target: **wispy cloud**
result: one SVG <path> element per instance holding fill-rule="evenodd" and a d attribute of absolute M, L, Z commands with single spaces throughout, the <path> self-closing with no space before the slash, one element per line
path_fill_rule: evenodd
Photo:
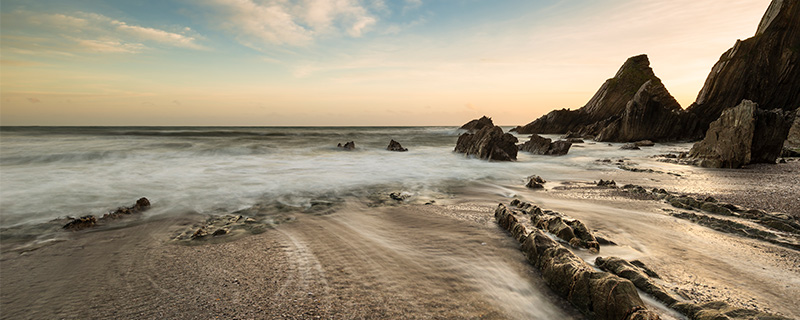
<path fill-rule="evenodd" d="M 272 45 L 306 46 L 323 37 L 346 35 L 352 37 L 360 37 L 379 21 L 368 7 L 355 0 L 307 0 L 296 2 L 272 0 L 258 2 L 251 0 L 207 0 L 205 4 L 213 8 L 214 17 L 223 28 L 235 34 L 238 41 L 248 46 L 259 49 Z M 372 1 L 371 7 L 379 11 L 386 8 L 384 1 Z"/>
<path fill-rule="evenodd" d="M 147 49 L 149 44 L 154 44 L 193 49 L 205 49 L 198 42 L 198 36 L 188 28 L 173 32 L 155 28 L 136 25 L 95 13 L 77 12 L 72 14 L 52 13 L 44 13 L 19 10 L 2 14 L 2 27 L 5 31 L 12 30 L 3 35 L 4 40 L 4 47 L 21 54 L 34 48 L 38 52 L 55 51 L 79 53 L 84 52 L 107 53 L 136 53 Z M 19 32 L 25 36 L 5 35 L 14 32 Z"/>

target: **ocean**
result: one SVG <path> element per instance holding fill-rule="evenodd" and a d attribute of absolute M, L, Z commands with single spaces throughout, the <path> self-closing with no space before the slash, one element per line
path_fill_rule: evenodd
<path fill-rule="evenodd" d="M 310 207 L 314 202 L 367 197 L 376 193 L 400 192 L 420 202 L 441 197 L 459 196 L 456 190 L 466 185 L 477 186 L 493 193 L 510 193 L 506 186 L 524 184 L 526 176 L 539 175 L 554 182 L 594 178 L 592 170 L 609 170 L 609 165 L 595 160 L 635 155 L 640 157 L 688 149 L 688 144 L 663 144 L 637 151 L 619 150 L 620 144 L 593 143 L 575 144 L 567 156 L 542 156 L 520 152 L 517 162 L 491 162 L 470 158 L 452 151 L 462 131 L 455 127 L 1 127 L 0 133 L 0 224 L 4 227 L 41 222 L 64 216 L 100 215 L 119 206 L 130 205 L 140 197 L 148 197 L 153 204 L 148 216 L 190 212 L 209 214 L 227 213 L 265 203 L 296 207 Z M 409 152 L 390 152 L 385 149 L 392 138 L 408 148 Z M 335 146 L 353 140 L 357 149 L 348 152 Z M 528 139 L 524 136 L 518 136 L 520 143 Z"/>

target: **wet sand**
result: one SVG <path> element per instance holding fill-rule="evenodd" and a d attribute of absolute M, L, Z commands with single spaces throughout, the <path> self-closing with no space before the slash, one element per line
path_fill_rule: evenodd
<path fill-rule="evenodd" d="M 800 318 L 795 306 L 800 296 L 800 252 L 767 243 L 712 230 L 667 215 L 664 202 L 628 199 L 606 190 L 570 188 L 590 181 L 550 181 L 545 191 L 532 191 L 520 186 L 486 188 L 479 186 L 468 188 L 456 198 L 437 200 L 437 204 L 372 207 L 353 200 L 328 216 L 297 215 L 295 220 L 258 234 L 189 245 L 171 240 L 173 236 L 204 217 L 196 215 L 141 221 L 126 227 L 65 232 L 64 240 L 30 251 L 5 250 L 0 257 L 0 315 L 5 319 L 61 318 L 72 319 L 130 318 L 345 319 L 580 319 L 582 315 L 551 292 L 518 250 L 518 244 L 493 222 L 493 209 L 498 203 L 520 198 L 584 221 L 590 228 L 620 244 L 602 247 L 599 255 L 640 259 L 657 272 L 672 289 L 697 302 L 723 300 L 735 305 Z M 744 207 L 798 214 L 797 174 L 800 162 L 742 170 L 709 170 L 677 165 L 673 170 L 682 176 L 614 170 L 591 172 L 598 179 L 615 179 L 619 184 L 633 183 L 680 192 L 709 195 Z M 579 252 L 589 262 L 597 256 Z"/>

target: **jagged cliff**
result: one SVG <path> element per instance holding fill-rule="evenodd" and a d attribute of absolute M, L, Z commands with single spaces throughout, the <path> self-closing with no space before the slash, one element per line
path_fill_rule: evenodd
<path fill-rule="evenodd" d="M 639 55 L 630 58 L 625 62 L 613 78 L 607 80 L 584 107 L 577 110 L 555 110 L 525 126 L 517 127 L 516 131 L 523 134 L 541 133 L 543 134 L 572 132 L 582 136 L 596 136 L 597 141 L 632 141 L 646 139 L 655 140 L 672 139 L 672 137 L 684 131 L 681 125 L 684 115 L 680 106 L 653 71 L 647 55 Z"/>
<path fill-rule="evenodd" d="M 684 111 L 670 94 L 651 69 L 646 54 L 629 58 L 614 77 L 606 81 L 586 105 L 578 110 L 555 110 L 524 126 L 516 127 L 516 131 L 525 134 L 537 133 L 541 134 L 572 133 L 582 136 L 595 136 L 595 140 L 625 142 L 646 139 L 656 141 L 683 140 L 697 140 L 704 137 L 710 123 L 718 119 L 724 110 L 735 107 L 745 100 L 753 101 L 761 109 L 797 110 L 800 105 L 800 66 L 797 61 L 800 54 L 800 0 L 773 0 L 760 22 L 755 36 L 743 41 L 737 41 L 734 47 L 724 53 L 712 69 L 695 102 Z"/>
<path fill-rule="evenodd" d="M 712 69 L 695 102 L 687 108 L 687 112 L 696 116 L 698 121 L 697 127 L 692 134 L 693 139 L 703 137 L 710 123 L 718 118 L 723 111 L 736 106 L 744 99 L 758 103 L 759 108 L 768 110 L 778 108 L 785 110 L 794 110 L 800 107 L 800 66 L 797 61 L 800 54 L 800 0 L 773 0 L 762 19 L 755 36 L 743 41 L 737 41 L 733 47 L 724 53 Z"/>

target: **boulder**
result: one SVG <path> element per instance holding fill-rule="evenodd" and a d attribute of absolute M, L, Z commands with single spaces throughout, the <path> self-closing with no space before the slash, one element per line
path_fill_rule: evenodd
<path fill-rule="evenodd" d="M 341 143 L 337 144 L 337 147 L 350 151 L 355 149 L 355 146 L 354 141 L 349 141 L 351 142 L 348 142 L 343 145 Z"/>
<path fill-rule="evenodd" d="M 388 151 L 405 152 L 409 150 L 407 148 L 403 148 L 401 144 L 398 142 L 392 139 L 387 147 L 387 148 Z"/>
<path fill-rule="evenodd" d="M 539 155 L 563 155 L 567 154 L 572 144 L 567 141 L 561 140 L 553 142 L 551 139 L 542 137 L 535 134 L 530 137 L 530 140 L 521 145 L 520 146 L 520 150 Z"/>
<path fill-rule="evenodd" d="M 615 181 L 614 180 L 610 180 L 606 181 L 601 179 L 597 184 L 597 186 L 604 187 L 612 188 L 616 188 L 617 186 Z"/>
<path fill-rule="evenodd" d="M 460 127 L 460 129 L 463 129 L 473 133 L 487 127 L 494 127 L 493 121 L 489 118 L 485 116 L 480 117 L 482 118 L 472 120 L 465 124 Z"/>
<path fill-rule="evenodd" d="M 542 189 L 544 188 L 543 184 L 547 182 L 539 176 L 531 176 L 529 177 L 528 178 L 528 182 L 526 183 L 526 187 L 532 189 Z"/>
<path fill-rule="evenodd" d="M 790 123 L 787 114 L 779 110 L 761 110 L 755 102 L 744 100 L 736 107 L 724 111 L 718 120 L 711 123 L 705 139 L 695 144 L 689 152 L 689 157 L 697 159 L 697 164 L 704 167 L 723 168 L 738 168 L 750 163 L 774 163 L 781 152 L 783 143 L 788 133 Z"/>
<path fill-rule="evenodd" d="M 639 146 L 638 146 L 634 143 L 626 143 L 620 147 L 620 149 L 627 150 L 640 150 Z"/>
<path fill-rule="evenodd" d="M 497 125 L 492 127 L 485 127 L 474 133 L 465 133 L 459 136 L 454 152 L 477 156 L 477 158 L 496 161 L 511 161 L 515 160 L 518 152 L 518 148 L 516 144 L 518 142 L 517 138 L 508 133 L 503 133 L 502 129 Z"/>

